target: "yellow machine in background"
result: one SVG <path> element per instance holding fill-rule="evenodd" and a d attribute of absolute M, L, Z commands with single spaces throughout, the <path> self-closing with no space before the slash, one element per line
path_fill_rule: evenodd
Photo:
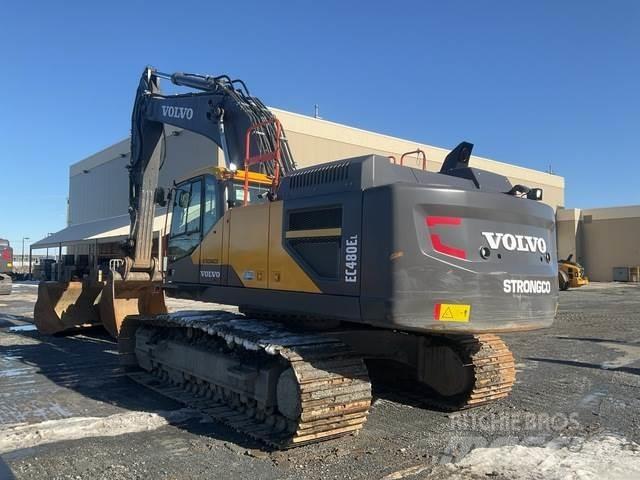
<path fill-rule="evenodd" d="M 559 260 L 558 267 L 558 278 L 560 290 L 564 291 L 570 288 L 576 288 L 589 284 L 589 279 L 585 275 L 585 270 L 580 264 L 572 261 L 573 254 L 570 254 L 567 259 Z"/>

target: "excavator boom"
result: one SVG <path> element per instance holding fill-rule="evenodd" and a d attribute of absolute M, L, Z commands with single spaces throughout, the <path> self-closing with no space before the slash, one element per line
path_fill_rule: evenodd
<path fill-rule="evenodd" d="M 204 136 L 210 139 L 222 149 L 228 170 L 245 169 L 245 163 L 251 152 L 262 154 L 275 151 L 282 143 L 279 171 L 286 175 L 295 169 L 295 163 L 286 142 L 281 142 L 283 135 L 275 126 L 275 118 L 259 99 L 251 96 L 241 80 L 232 80 L 226 75 L 216 77 L 184 73 L 164 74 L 148 66 L 142 74 L 136 94 L 132 116 L 131 159 L 129 166 L 130 189 L 129 200 L 129 214 L 131 218 L 131 230 L 127 245 L 128 258 L 125 262 L 124 277 L 131 271 L 147 271 L 153 280 L 157 263 L 151 256 L 153 221 L 158 193 L 158 173 L 162 163 L 162 142 L 165 124 L 184 129 Z M 159 78 L 169 79 L 174 85 L 195 88 L 198 92 L 170 95 L 161 94 Z M 272 164 L 263 163 L 256 167 L 265 169 L 266 174 L 274 173 Z M 251 130 L 247 145 L 244 141 Z"/>

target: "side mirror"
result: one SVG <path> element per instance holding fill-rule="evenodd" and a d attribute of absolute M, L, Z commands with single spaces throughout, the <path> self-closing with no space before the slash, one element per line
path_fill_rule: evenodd
<path fill-rule="evenodd" d="M 187 208 L 190 202 L 191 195 L 190 192 L 184 191 L 181 190 L 178 196 L 178 205 L 182 208 Z"/>
<path fill-rule="evenodd" d="M 155 189 L 154 196 L 154 202 L 158 205 L 164 207 L 167 205 L 166 193 L 163 187 L 158 187 Z"/>

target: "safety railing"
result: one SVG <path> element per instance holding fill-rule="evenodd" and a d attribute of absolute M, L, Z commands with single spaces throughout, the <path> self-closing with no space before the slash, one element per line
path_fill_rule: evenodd
<path fill-rule="evenodd" d="M 426 155 L 424 151 L 420 149 L 416 149 L 416 150 L 404 153 L 400 158 L 399 165 L 403 166 L 404 162 L 404 158 L 409 155 L 417 154 L 422 157 L 422 169 L 426 171 L 427 161 Z M 389 155 L 388 158 L 394 165 L 397 164 L 396 157 L 392 155 Z"/>
<path fill-rule="evenodd" d="M 274 170 L 273 175 L 273 188 L 275 189 L 279 183 L 280 177 L 280 161 L 281 151 L 280 142 L 282 131 L 282 126 L 278 119 L 273 119 L 257 123 L 247 129 L 245 140 L 244 179 L 244 194 L 243 202 L 245 206 L 248 204 L 249 196 L 249 167 L 252 165 L 272 161 Z M 275 128 L 275 143 L 273 151 L 252 156 L 250 151 L 251 145 L 251 135 L 259 129 L 267 126 L 272 124 Z"/>
<path fill-rule="evenodd" d="M 404 160 L 405 157 L 410 155 L 417 154 L 418 156 L 422 156 L 422 170 L 426 170 L 427 159 L 424 151 L 420 149 L 415 149 L 417 150 L 407 152 L 403 154 L 402 155 L 400 159 L 400 164 L 402 167 Z"/>

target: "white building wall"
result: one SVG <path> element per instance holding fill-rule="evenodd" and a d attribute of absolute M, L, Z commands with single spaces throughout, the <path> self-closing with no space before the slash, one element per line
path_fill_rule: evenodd
<path fill-rule="evenodd" d="M 127 214 L 128 204 L 128 172 L 126 168 L 129 162 L 129 140 L 126 139 L 70 167 L 68 225 L 72 225 L 120 215 Z M 218 162 L 218 148 L 211 140 L 193 133 L 182 131 L 175 135 L 176 130 L 168 127 L 166 139 L 167 151 L 166 156 L 167 160 L 160 172 L 159 185 L 169 187 L 174 180 L 192 171 Z"/>
<path fill-rule="evenodd" d="M 272 109 L 282 123 L 298 166 L 303 167 L 333 160 L 373 153 L 384 155 L 392 155 L 399 159 L 402 153 L 420 148 L 426 152 L 428 170 L 437 172 L 448 150 L 384 135 L 276 109 Z M 126 166 L 129 161 L 129 139 L 116 144 L 71 166 L 70 171 L 69 214 L 69 224 L 75 224 L 128 213 L 128 180 Z M 194 170 L 210 165 L 217 165 L 222 157 L 222 153 L 212 141 L 191 132 L 182 131 L 176 136 L 177 129 L 167 126 L 167 161 L 160 172 L 160 186 L 168 187 L 174 179 L 184 177 Z M 564 205 L 564 178 L 559 176 L 478 157 L 472 155 L 471 162 L 472 166 L 507 175 L 513 183 L 520 183 L 545 189 L 543 201 L 555 208 Z M 420 168 L 422 163 L 413 155 L 405 160 L 405 165 Z"/>

